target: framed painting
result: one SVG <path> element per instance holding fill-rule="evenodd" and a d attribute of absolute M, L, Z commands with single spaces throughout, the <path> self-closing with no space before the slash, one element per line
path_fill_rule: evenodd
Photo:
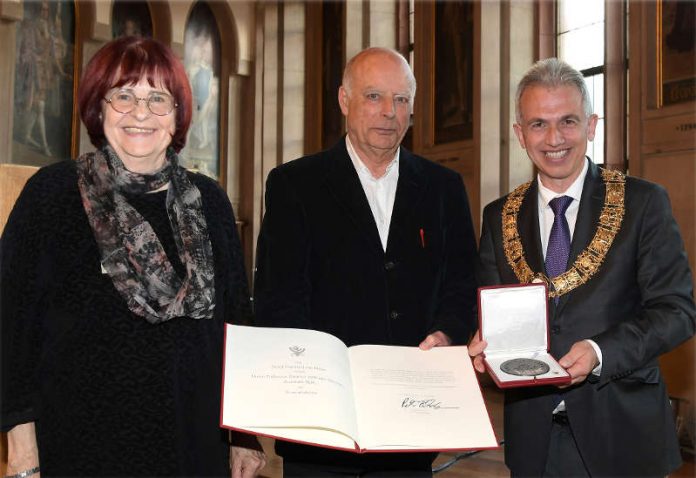
<path fill-rule="evenodd" d="M 114 0 L 112 8 L 112 32 L 113 38 L 124 36 L 132 36 L 153 37 L 153 26 L 149 7 L 147 2 L 137 2 L 126 0 Z"/>
<path fill-rule="evenodd" d="M 12 163 L 36 166 L 41 166 L 72 157 L 73 127 L 73 110 L 75 35 L 75 4 L 71 1 L 42 1 L 38 2 L 24 2 L 23 20 L 17 24 L 14 93 Z"/>
<path fill-rule="evenodd" d="M 692 0 L 658 0 L 657 37 L 659 47 L 657 48 L 658 60 L 658 106 L 667 106 L 696 100 L 696 3 Z"/>
<path fill-rule="evenodd" d="M 205 2 L 197 2 L 191 12 L 186 26 L 184 44 L 184 64 L 192 88 L 193 104 L 193 113 L 185 147 L 180 154 L 181 163 L 184 167 L 201 173 L 218 180 L 221 180 L 220 154 L 220 36 L 216 21 L 210 8 Z"/>
<path fill-rule="evenodd" d="M 471 139 L 473 135 L 474 112 L 473 103 L 473 73 L 474 51 L 473 46 L 474 24 L 474 3 L 470 1 L 460 1 L 436 2 L 435 6 L 434 51 L 435 64 L 433 98 L 433 108 L 434 144 L 440 144 Z"/>

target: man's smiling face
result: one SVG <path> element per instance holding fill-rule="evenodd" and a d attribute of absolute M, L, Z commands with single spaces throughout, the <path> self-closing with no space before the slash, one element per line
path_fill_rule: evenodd
<path fill-rule="evenodd" d="M 514 129 L 520 143 L 538 169 L 541 181 L 548 188 L 557 192 L 564 192 L 575 180 L 583 169 L 588 140 L 593 140 L 598 117 L 593 114 L 588 118 L 584 110 L 580 91 L 575 86 L 563 86 L 552 88 L 536 85 L 532 85 L 525 89 L 520 99 L 519 109 L 521 118 L 519 123 L 514 125 Z"/>

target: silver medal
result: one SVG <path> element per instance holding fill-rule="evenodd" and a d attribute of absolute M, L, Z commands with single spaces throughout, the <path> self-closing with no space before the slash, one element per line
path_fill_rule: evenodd
<path fill-rule="evenodd" d="M 519 376 L 533 376 L 542 375 L 548 372 L 550 369 L 549 365 L 542 361 L 533 359 L 519 358 L 508 360 L 502 363 L 500 367 L 502 371 L 509 374 Z"/>

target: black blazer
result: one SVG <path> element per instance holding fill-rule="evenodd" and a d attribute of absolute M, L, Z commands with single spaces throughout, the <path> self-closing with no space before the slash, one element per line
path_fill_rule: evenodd
<path fill-rule="evenodd" d="M 346 150 L 344 138 L 333 149 L 295 160 L 275 168 L 267 177 L 266 210 L 258 242 L 255 294 L 256 324 L 264 326 L 309 328 L 334 334 L 349 346 L 360 344 L 386 344 L 416 346 L 431 332 L 442 330 L 457 344 L 466 343 L 475 326 L 473 312 L 475 301 L 475 240 L 466 193 L 460 175 L 400 148 L 399 176 L 386 253 L 383 249 L 375 222 L 357 173 Z M 315 462 L 319 452 L 315 449 L 309 457 Z"/>
<path fill-rule="evenodd" d="M 556 396 L 560 392 L 566 404 L 569 420 L 581 454 L 592 476 L 652 476 L 665 475 L 680 465 L 680 458 L 672 413 L 657 361 L 658 356 L 671 350 L 694 334 L 696 319 L 691 275 L 682 240 L 665 191 L 660 186 L 635 178 L 626 178 L 624 220 L 603 265 L 590 281 L 560 298 L 558 305 L 549 300 L 551 353 L 559 360 L 577 340 L 593 339 L 604 355 L 600 377 L 591 376 L 583 383 L 562 391 L 554 387 L 534 387 L 506 391 L 505 416 L 506 463 L 515 474 L 526 476 L 540 476 L 544 469 Z M 478 275 L 482 285 L 518 283 L 516 277 L 506 261 L 502 245 L 501 211 L 506 197 L 487 205 L 484 211 Z M 604 201 L 605 187 L 598 167 L 591 162 L 584 185 L 571 246 L 570 264 L 593 238 Z M 529 188 L 518 214 L 518 228 L 530 267 L 536 272 L 544 270 L 538 218 L 538 190 L 536 180 Z"/>

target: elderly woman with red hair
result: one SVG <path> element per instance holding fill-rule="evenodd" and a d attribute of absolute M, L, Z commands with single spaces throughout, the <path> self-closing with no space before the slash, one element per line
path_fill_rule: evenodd
<path fill-rule="evenodd" d="M 232 436 L 232 470 L 228 432 L 219 428 L 220 390 L 224 322 L 242 322 L 248 309 L 247 285 L 233 211 L 224 191 L 212 180 L 181 168 L 176 154 L 183 148 L 191 119 L 191 90 L 182 64 L 167 47 L 153 39 L 126 37 L 110 42 L 97 52 L 85 69 L 79 92 L 79 111 L 96 151 L 40 169 L 29 181 L 18 200 L 6 226 L 1 248 L 2 396 L 2 429 L 8 431 L 8 476 L 253 476 L 266 462 L 254 439 Z"/>

